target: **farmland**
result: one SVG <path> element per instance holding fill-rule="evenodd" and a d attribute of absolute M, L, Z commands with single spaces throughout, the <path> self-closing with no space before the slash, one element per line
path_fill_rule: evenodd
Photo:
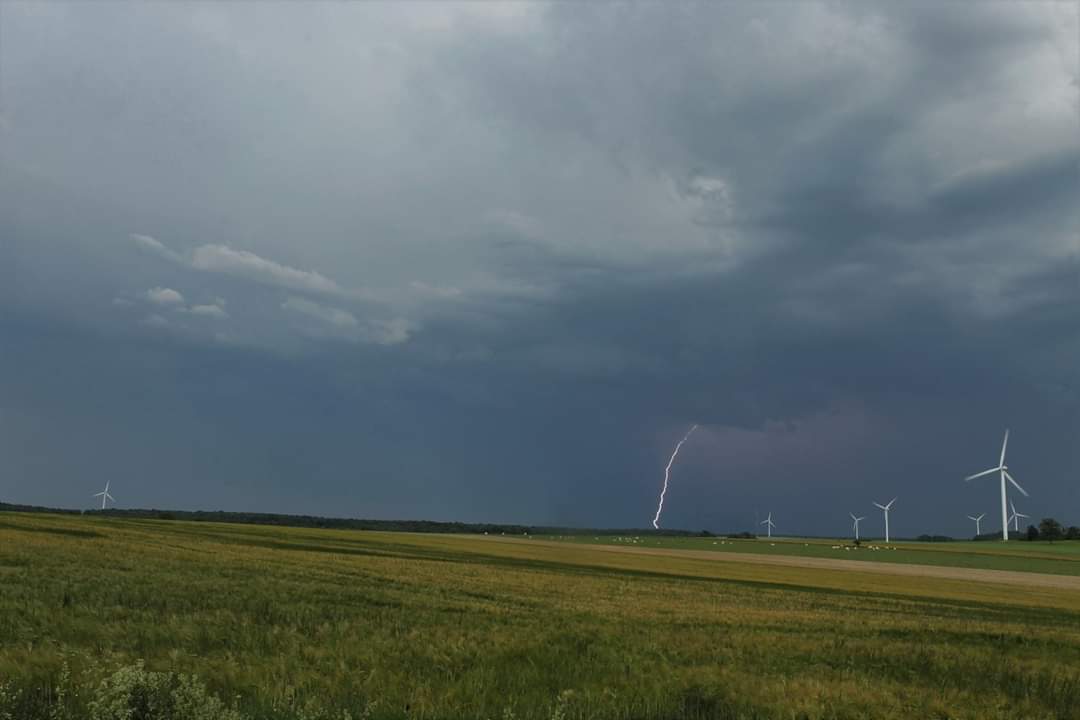
<path fill-rule="evenodd" d="M 881 540 L 869 540 L 857 548 L 848 540 L 793 538 L 738 540 L 719 538 L 685 538 L 616 536 L 564 536 L 560 541 L 614 546 L 704 551 L 726 554 L 741 553 L 929 565 L 1070 575 L 1080 575 L 1080 542 L 1034 542 L 1016 541 L 923 542 L 903 541 L 890 543 L 887 547 Z"/>
<path fill-rule="evenodd" d="M 744 555 L 776 553 L 770 542 L 739 542 L 726 560 L 727 547 L 705 539 L 654 539 L 649 553 L 576 542 L 0 513 L 0 718 L 83 717 L 104 677 L 141 659 L 149 670 L 190 673 L 244 718 L 579 718 L 845 718 L 850 717 L 1069 718 L 1080 709 L 1080 592 L 1066 587 L 1009 585 L 965 579 L 750 563 Z M 870 560 L 1000 570 L 1030 569 L 1056 576 L 1075 576 L 1075 545 L 957 543 L 955 547 L 866 552 Z M 832 546 L 800 541 L 782 549 L 812 557 L 836 557 Z"/>

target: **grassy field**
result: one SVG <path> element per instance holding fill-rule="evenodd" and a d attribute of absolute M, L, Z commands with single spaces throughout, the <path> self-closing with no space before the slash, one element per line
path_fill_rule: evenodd
<path fill-rule="evenodd" d="M 887 546 L 880 540 L 864 541 L 861 547 L 854 547 L 851 540 L 787 538 L 736 540 L 722 538 L 605 536 L 567 536 L 552 538 L 564 542 L 650 548 L 665 548 L 681 550 L 704 550 L 722 553 L 729 552 L 902 563 L 1071 575 L 1080 575 L 1080 541 L 1044 542 L 1011 541 L 1007 543 L 995 541 L 923 542 L 904 541 L 892 542 Z"/>
<path fill-rule="evenodd" d="M 537 543 L 499 538 L 369 533 L 200 523 L 0 514 L 0 718 L 120 717 L 90 709 L 104 679 L 140 658 L 150 670 L 191 673 L 244 718 L 821 718 L 1080 718 L 1080 593 L 1057 589 L 1037 590 L 980 583 L 726 562 L 719 550 L 715 559 L 621 553 L 578 543 Z"/>

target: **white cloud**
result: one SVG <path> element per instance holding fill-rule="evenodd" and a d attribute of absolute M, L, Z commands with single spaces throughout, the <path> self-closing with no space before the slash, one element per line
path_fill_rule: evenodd
<path fill-rule="evenodd" d="M 334 281 L 315 271 L 298 269 L 269 260 L 248 251 L 236 250 L 224 245 L 203 245 L 195 249 L 190 265 L 197 270 L 229 274 L 297 290 L 331 294 L 341 294 L 342 290 Z"/>
<path fill-rule="evenodd" d="M 282 309 L 319 320 L 337 328 L 354 328 L 359 325 L 357 319 L 350 313 L 342 309 L 326 306 L 300 297 L 291 297 L 281 304 Z"/>
<path fill-rule="evenodd" d="M 147 235 L 133 233 L 129 236 L 137 245 L 171 261 L 199 271 L 227 274 L 295 290 L 327 294 L 348 294 L 336 282 L 316 271 L 299 269 L 264 258 L 250 251 L 238 250 L 219 244 L 204 244 L 194 249 L 189 257 L 175 252 L 160 241 Z"/>
<path fill-rule="evenodd" d="M 415 327 L 411 322 L 403 318 L 397 318 L 362 323 L 352 313 L 339 308 L 327 306 L 299 297 L 291 297 L 281 304 L 282 309 L 317 322 L 304 328 L 306 333 L 315 337 L 330 337 L 353 341 L 361 341 L 384 345 L 395 345 L 408 341 Z"/>
<path fill-rule="evenodd" d="M 177 291 L 170 288 L 156 287 L 145 292 L 146 299 L 154 303 L 164 305 L 171 305 L 182 304 L 184 301 L 182 294 Z"/>
<path fill-rule="evenodd" d="M 216 304 L 206 304 L 204 305 L 194 305 L 187 310 L 190 314 L 200 316 L 209 317 L 217 319 L 227 319 L 228 315 L 222 307 Z"/>
<path fill-rule="evenodd" d="M 374 300 L 371 294 L 343 288 L 333 280 L 316 271 L 299 269 L 264 258 L 254 253 L 218 244 L 204 244 L 185 254 L 174 252 L 156 238 L 132 233 L 131 238 L 136 244 L 189 269 L 241 277 L 282 288 L 315 294 L 330 295 L 352 300 L 363 298 L 386 311 L 385 301 Z M 401 317 L 363 321 L 347 309 L 317 302 L 299 295 L 291 295 L 279 307 L 304 321 L 295 328 L 309 337 L 337 339 L 386 345 L 395 345 L 408 341 L 416 327 L 412 321 Z M 178 291 L 163 287 L 155 287 L 145 293 L 145 299 L 163 306 L 174 306 L 177 311 L 188 315 L 219 320 L 230 318 L 224 298 L 218 297 L 209 302 L 184 307 L 184 298 Z M 463 290 L 450 286 L 436 286 L 417 281 L 408 288 L 415 297 L 427 300 L 447 300 L 463 296 Z M 163 317 L 155 315 L 143 320 L 146 325 L 165 327 L 169 322 Z"/>
<path fill-rule="evenodd" d="M 136 233 L 133 233 L 128 236 L 139 246 L 172 261 L 183 263 L 184 261 L 182 257 L 170 249 L 158 240 L 150 236 Z"/>

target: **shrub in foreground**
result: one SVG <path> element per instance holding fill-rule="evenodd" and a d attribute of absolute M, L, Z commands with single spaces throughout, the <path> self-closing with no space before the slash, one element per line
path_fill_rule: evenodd
<path fill-rule="evenodd" d="M 209 693 L 200 681 L 190 675 L 147 671 L 141 661 L 121 668 L 101 682 L 89 707 L 89 720 L 243 720 L 239 712 L 226 706 L 221 700 Z"/>

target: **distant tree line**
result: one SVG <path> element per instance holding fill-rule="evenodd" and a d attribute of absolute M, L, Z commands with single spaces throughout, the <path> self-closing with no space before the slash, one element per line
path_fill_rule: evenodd
<path fill-rule="evenodd" d="M 735 539 L 755 539 L 757 535 L 750 532 L 716 534 L 706 530 L 694 531 L 671 529 L 613 528 L 577 528 L 512 524 L 446 522 L 422 520 L 380 520 L 266 513 L 140 509 L 98 509 L 74 510 L 4 503 L 0 503 L 0 512 L 20 512 L 88 515 L 121 518 L 191 521 L 396 532 L 460 534 L 571 536 L 719 537 Z M 1020 540 L 1080 540 L 1080 526 L 1065 527 L 1055 519 L 1047 518 L 1017 535 Z M 949 536 L 923 534 L 915 539 L 924 542 L 946 542 L 954 540 Z M 1000 540 L 1002 534 L 998 531 L 975 536 L 974 540 Z"/>
<path fill-rule="evenodd" d="M 1015 534 L 1016 539 L 1024 541 L 1045 541 L 1052 542 L 1062 540 L 1080 540 L 1080 527 L 1074 525 L 1066 528 L 1064 524 L 1053 518 L 1044 518 L 1037 525 L 1029 525 L 1026 530 Z M 979 534 L 974 540 L 1001 540 L 1001 531 Z"/>
<path fill-rule="evenodd" d="M 1045 518 L 1040 521 L 1039 526 L 1029 525 L 1024 538 L 1029 541 L 1042 540 L 1052 542 L 1062 540 L 1080 540 L 1080 527 L 1074 525 L 1066 528 L 1058 520 L 1051 518 Z"/>
<path fill-rule="evenodd" d="M 512 524 L 447 522 L 420 520 L 381 520 L 323 517 L 319 516 L 219 511 L 198 511 L 143 509 L 74 510 L 0 503 L 0 511 L 63 514 L 76 514 L 120 518 L 230 523 L 396 532 L 507 535 L 637 536 L 664 537 L 712 537 L 712 533 L 704 530 L 697 532 L 684 530 L 571 528 Z"/>

